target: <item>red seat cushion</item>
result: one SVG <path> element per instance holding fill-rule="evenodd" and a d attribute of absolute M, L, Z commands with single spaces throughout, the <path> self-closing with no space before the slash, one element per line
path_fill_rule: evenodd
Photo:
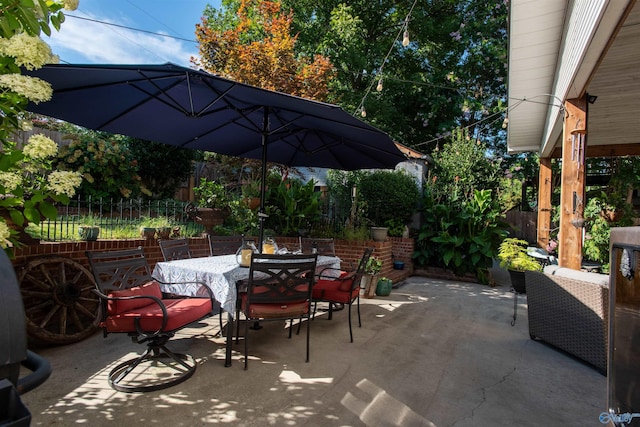
<path fill-rule="evenodd" d="M 328 300 L 333 302 L 350 303 L 352 299 L 356 298 L 359 293 L 359 288 L 351 289 L 353 278 L 346 280 L 320 280 L 313 286 L 312 293 L 313 299 L 324 300 Z"/>
<path fill-rule="evenodd" d="M 210 314 L 212 310 L 212 304 L 210 299 L 206 298 L 185 298 L 181 299 L 166 299 L 162 301 L 166 308 L 168 315 L 168 320 L 163 331 L 170 332 L 181 328 Z M 158 330 L 162 327 L 163 313 L 159 305 L 155 303 L 143 307 L 139 307 L 129 311 L 110 316 L 106 319 L 105 324 L 108 332 L 132 332 L 136 331 L 134 319 L 139 318 L 141 329 L 146 332 L 153 332 Z"/>
<path fill-rule="evenodd" d="M 153 296 L 162 299 L 162 292 L 159 284 L 154 280 L 143 285 L 126 289 L 111 291 L 107 294 L 110 297 L 149 296 Z M 156 303 L 150 298 L 132 298 L 134 299 L 120 300 L 107 300 L 107 315 L 110 316 L 147 306 Z"/>
<path fill-rule="evenodd" d="M 283 318 L 295 317 L 309 313 L 309 305 L 308 301 L 290 302 L 284 304 L 254 303 L 250 304 L 249 310 L 247 313 L 247 294 L 243 294 L 241 297 L 241 306 L 243 311 L 247 317 L 254 318 L 274 319 Z"/>

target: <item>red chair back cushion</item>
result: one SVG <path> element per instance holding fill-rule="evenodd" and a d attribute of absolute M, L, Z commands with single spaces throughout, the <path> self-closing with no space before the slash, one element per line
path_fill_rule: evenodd
<path fill-rule="evenodd" d="M 111 300 L 107 301 L 107 312 L 108 316 L 111 316 L 137 309 L 155 303 L 151 298 L 134 298 L 133 299 L 123 300 Z M 140 286 L 109 292 L 108 297 L 147 296 L 153 296 L 162 299 L 162 292 L 157 281 L 152 281 Z"/>

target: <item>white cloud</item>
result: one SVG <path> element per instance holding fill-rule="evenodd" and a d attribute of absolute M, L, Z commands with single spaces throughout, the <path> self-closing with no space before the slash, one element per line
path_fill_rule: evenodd
<path fill-rule="evenodd" d="M 197 44 L 169 38 L 83 20 L 71 17 L 67 17 L 59 32 L 53 31 L 51 38 L 44 38 L 50 45 L 54 53 L 60 56 L 61 62 L 78 63 L 103 63 L 126 64 L 171 62 L 185 66 L 190 66 L 189 60 L 192 55 L 197 55 Z M 109 22 L 106 18 L 101 21 Z"/>

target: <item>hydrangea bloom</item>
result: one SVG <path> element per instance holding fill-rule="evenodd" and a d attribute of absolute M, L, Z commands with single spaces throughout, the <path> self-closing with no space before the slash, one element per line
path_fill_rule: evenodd
<path fill-rule="evenodd" d="M 0 171 L 0 186 L 2 186 L 6 192 L 10 192 L 14 190 L 19 187 L 22 183 L 22 177 L 18 174 L 14 172 Z"/>
<path fill-rule="evenodd" d="M 4 249 L 8 248 L 13 247 L 13 245 L 9 239 L 11 235 L 10 230 L 5 222 L 1 221 L 0 222 L 0 246 Z"/>
<path fill-rule="evenodd" d="M 58 145 L 51 139 L 42 134 L 34 134 L 29 138 L 28 143 L 23 149 L 24 155 L 36 159 L 43 159 L 55 156 L 58 151 Z"/>
<path fill-rule="evenodd" d="M 79 0 L 63 0 L 64 8 L 66 10 L 72 11 L 77 9 L 78 8 Z"/>
<path fill-rule="evenodd" d="M 66 171 L 52 171 L 48 177 L 48 181 L 47 188 L 57 195 L 65 194 L 69 197 L 73 197 L 75 195 L 76 189 L 82 182 L 82 178 L 80 174 L 76 172 Z"/>
<path fill-rule="evenodd" d="M 8 39 L 0 39 L 0 55 L 9 56 L 14 58 L 17 65 L 22 66 L 29 70 L 39 69 L 45 64 L 53 62 L 57 57 L 53 55 L 49 46 L 42 40 L 38 37 L 31 36 L 25 33 L 19 33 Z"/>
<path fill-rule="evenodd" d="M 0 75 L 0 86 L 8 89 L 27 98 L 29 100 L 37 104 L 51 99 L 53 91 L 50 84 L 38 78 L 31 77 L 13 73 Z"/>

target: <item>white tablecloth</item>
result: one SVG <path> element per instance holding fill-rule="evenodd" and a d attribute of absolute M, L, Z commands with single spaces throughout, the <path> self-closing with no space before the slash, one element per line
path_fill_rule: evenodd
<path fill-rule="evenodd" d="M 229 314 L 234 315 L 236 302 L 236 282 L 243 279 L 247 279 L 249 275 L 249 268 L 239 266 L 236 260 L 236 255 L 223 255 L 162 262 L 158 262 L 153 271 L 152 276 L 160 282 L 170 283 L 181 282 L 180 284 L 162 284 L 163 291 L 182 295 L 195 296 L 199 286 L 196 282 L 204 283 L 210 288 L 215 298 Z M 340 258 L 336 257 L 318 256 L 316 272 L 329 267 L 335 270 L 335 278 L 339 274 L 336 270 L 340 268 Z"/>

